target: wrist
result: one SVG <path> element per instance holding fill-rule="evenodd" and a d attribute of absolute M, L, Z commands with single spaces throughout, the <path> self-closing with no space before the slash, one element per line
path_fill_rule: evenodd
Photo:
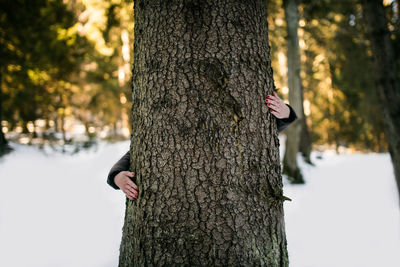
<path fill-rule="evenodd" d="M 120 185 L 119 185 L 121 178 L 120 174 L 119 176 L 120 173 L 118 173 L 114 178 L 114 182 L 117 186 L 118 187 L 120 188 Z"/>

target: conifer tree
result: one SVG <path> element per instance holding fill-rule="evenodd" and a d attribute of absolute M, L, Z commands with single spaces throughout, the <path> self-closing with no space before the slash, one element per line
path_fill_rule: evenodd
<path fill-rule="evenodd" d="M 127 200 L 123 236 L 120 249 L 120 266 L 170 265 L 207 266 L 289 266 L 284 225 L 282 185 L 277 132 L 275 118 L 269 113 L 264 101 L 274 88 L 269 50 L 266 5 L 265 1 L 234 1 L 230 0 L 198 1 L 142 1 L 135 2 L 135 33 L 133 79 L 133 134 L 131 142 L 131 171 L 135 171 L 139 194 L 136 201 Z"/>

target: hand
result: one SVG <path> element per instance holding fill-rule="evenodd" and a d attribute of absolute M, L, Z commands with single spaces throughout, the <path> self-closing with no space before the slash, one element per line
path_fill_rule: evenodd
<path fill-rule="evenodd" d="M 138 195 L 138 188 L 136 184 L 130 179 L 134 177 L 134 172 L 124 171 L 122 171 L 116 175 L 114 179 L 115 184 L 125 193 L 126 197 L 132 200 L 136 199 Z"/>
<path fill-rule="evenodd" d="M 270 112 L 276 117 L 280 119 L 288 118 L 290 114 L 290 110 L 288 106 L 282 101 L 276 93 L 277 92 L 273 92 L 273 95 L 268 95 L 266 100 L 265 101 L 270 109 Z"/>

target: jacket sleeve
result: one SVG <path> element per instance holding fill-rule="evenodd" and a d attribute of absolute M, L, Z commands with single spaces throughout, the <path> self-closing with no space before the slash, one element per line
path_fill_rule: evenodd
<path fill-rule="evenodd" d="M 121 159 L 117 162 L 114 165 L 111 169 L 108 175 L 107 179 L 107 183 L 113 188 L 118 190 L 120 188 L 115 184 L 114 180 L 115 176 L 120 172 L 129 170 L 130 160 L 130 151 L 129 151 L 124 155 L 123 155 Z"/>
<path fill-rule="evenodd" d="M 295 112 L 291 106 L 287 104 L 285 104 L 289 107 L 290 111 L 289 117 L 284 119 L 280 119 L 276 118 L 277 124 L 278 132 L 281 132 L 292 123 L 297 119 L 297 116 Z"/>

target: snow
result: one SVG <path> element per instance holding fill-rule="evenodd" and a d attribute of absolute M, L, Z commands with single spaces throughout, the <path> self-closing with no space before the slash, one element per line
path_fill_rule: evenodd
<path fill-rule="evenodd" d="M 121 239 L 125 202 L 123 193 L 113 189 L 106 184 L 106 176 L 110 168 L 129 148 L 129 141 L 112 144 L 100 143 L 97 148 L 72 155 L 64 155 L 60 153 L 43 152 L 35 147 L 12 144 L 16 150 L 0 159 L 0 266 L 19 267 L 53 266 L 68 267 L 105 267 L 118 266 L 119 244 Z M 283 194 L 293 200 L 285 202 L 285 219 L 290 263 L 290 267 L 353 267 L 400 266 L 398 251 L 400 247 L 400 222 L 399 203 L 389 154 L 353 154 L 337 155 L 333 153 L 313 152 L 312 157 L 315 167 L 301 162 L 306 185 L 290 185 L 285 182 Z"/>
<path fill-rule="evenodd" d="M 0 266 L 58 266 L 62 267 L 77 266 L 117 266 L 119 245 L 121 239 L 124 210 L 124 199 L 120 192 L 113 189 L 105 183 L 105 177 L 113 163 L 129 148 L 129 143 L 124 142 L 113 145 L 101 144 L 96 151 L 84 152 L 71 156 L 58 153 L 47 155 L 37 149 L 26 146 L 15 146 L 15 151 L 4 158 L 0 161 Z"/>
<path fill-rule="evenodd" d="M 353 267 L 400 266 L 400 260 L 398 252 L 400 245 L 400 223 L 399 204 L 393 170 L 389 154 L 363 154 L 343 155 L 325 154 L 323 160 L 313 159 L 317 166 L 313 167 L 302 164 L 303 173 L 306 178 L 306 185 L 296 186 L 284 185 L 284 194 L 293 200 L 291 202 L 285 201 L 285 218 L 290 262 L 292 266 L 305 267 L 322 266 L 327 267 L 346 266 Z"/>

